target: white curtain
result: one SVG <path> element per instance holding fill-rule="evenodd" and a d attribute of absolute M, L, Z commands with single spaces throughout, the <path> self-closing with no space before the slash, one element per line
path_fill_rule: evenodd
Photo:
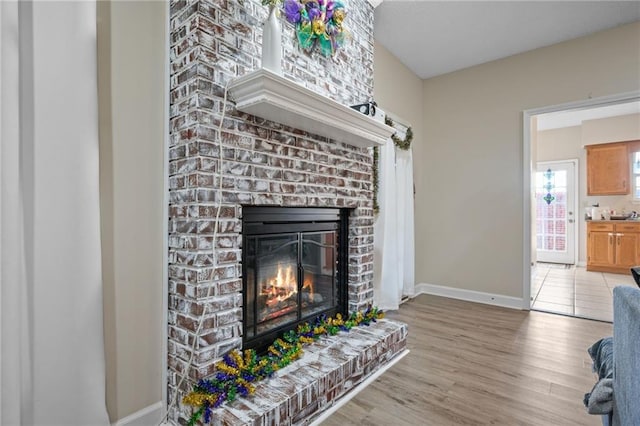
<path fill-rule="evenodd" d="M 397 309 L 403 296 L 413 296 L 415 283 L 414 276 L 414 212 L 412 150 L 398 149 L 390 138 L 379 150 L 379 170 L 378 201 L 380 209 L 374 225 L 374 246 L 375 250 L 374 263 L 374 303 L 382 309 L 391 310 Z M 397 124 L 399 138 L 404 138 L 407 127 Z"/>
<path fill-rule="evenodd" d="M 105 425 L 109 423 L 105 405 L 105 393 L 99 205 L 96 54 L 96 4 L 90 1 L 74 2 L 0 2 L 0 135 L 0 327 L 0 380 L 1 384 L 0 421 L 1 425 Z"/>

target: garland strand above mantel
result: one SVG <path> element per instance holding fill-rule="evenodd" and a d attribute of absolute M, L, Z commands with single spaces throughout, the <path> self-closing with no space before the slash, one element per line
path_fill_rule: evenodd
<path fill-rule="evenodd" d="M 409 126 L 406 131 L 406 134 L 404 140 L 399 138 L 396 133 L 392 134 L 391 138 L 396 146 L 400 149 L 404 150 L 408 150 L 410 148 L 413 138 L 413 134 L 412 127 Z M 395 123 L 389 116 L 385 116 L 385 124 L 392 127 L 395 127 Z"/>

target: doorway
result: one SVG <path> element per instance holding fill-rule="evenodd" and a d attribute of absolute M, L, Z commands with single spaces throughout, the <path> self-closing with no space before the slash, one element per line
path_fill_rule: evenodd
<path fill-rule="evenodd" d="M 576 264 L 576 244 L 577 184 L 578 180 L 577 171 L 578 160 L 538 162 L 535 177 L 535 195 L 536 257 L 538 262 L 565 264 Z"/>
<path fill-rule="evenodd" d="M 630 276 L 602 274 L 596 277 L 584 269 L 586 244 L 584 233 L 583 207 L 589 206 L 593 200 L 584 198 L 586 193 L 581 180 L 579 183 L 572 216 L 575 236 L 572 240 L 580 240 L 575 244 L 573 256 L 557 257 L 555 252 L 564 252 L 560 244 L 549 250 L 544 249 L 545 238 L 554 240 L 562 234 L 562 225 L 558 225 L 561 232 L 557 233 L 555 222 L 551 230 L 550 225 L 538 224 L 538 199 L 544 198 L 549 192 L 540 195 L 543 184 L 538 185 L 538 181 L 549 168 L 538 170 L 538 120 L 545 115 L 557 112 L 558 119 L 564 121 L 571 116 L 593 111 L 601 107 L 611 107 L 640 101 L 640 92 L 629 93 L 524 111 L 523 158 L 523 188 L 524 192 L 523 227 L 524 246 L 523 251 L 523 294 L 532 296 L 523 298 L 524 309 L 531 309 L 534 301 L 543 294 L 542 282 L 560 281 L 573 294 L 567 295 L 571 307 L 562 314 L 584 317 L 590 317 L 583 308 L 594 303 L 593 299 L 603 306 L 612 305 L 604 296 L 609 297 L 613 286 L 618 285 L 629 285 L 633 282 Z M 541 158 L 541 160 L 557 160 L 558 164 L 562 158 L 581 158 L 575 167 L 581 175 L 585 173 L 585 161 L 583 155 L 568 154 L 555 149 L 556 158 Z M 541 236 L 543 249 L 538 252 L 538 242 Z M 555 201 L 558 195 L 551 192 L 549 198 Z M 583 299 L 577 294 L 583 290 L 587 297 Z M 541 233 L 538 226 L 548 226 Z M 568 210 L 565 224 L 569 224 Z M 593 288 L 598 280 L 599 289 Z M 611 320 L 603 317 L 598 319 Z"/>

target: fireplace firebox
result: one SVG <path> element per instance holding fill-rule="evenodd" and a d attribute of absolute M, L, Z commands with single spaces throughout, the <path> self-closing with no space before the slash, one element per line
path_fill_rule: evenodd
<path fill-rule="evenodd" d="M 244 330 L 243 339 L 243 349 L 253 348 L 261 352 L 281 334 L 296 327 L 300 323 L 313 319 L 322 314 L 332 316 L 338 313 L 346 313 L 347 301 L 348 249 L 348 223 L 349 209 L 276 207 L 243 206 L 243 244 L 242 249 Z"/>

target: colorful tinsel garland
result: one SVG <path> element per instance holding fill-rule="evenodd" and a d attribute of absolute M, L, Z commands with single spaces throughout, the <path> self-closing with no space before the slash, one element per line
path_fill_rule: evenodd
<path fill-rule="evenodd" d="M 255 393 L 255 383 L 272 376 L 274 372 L 288 365 L 302 355 L 302 347 L 312 343 L 323 336 L 333 336 L 342 331 L 348 331 L 356 326 L 365 325 L 384 317 L 384 313 L 376 307 L 371 307 L 364 312 L 354 312 L 345 320 L 339 313 L 333 318 L 328 318 L 324 315 L 319 316 L 312 323 L 307 322 L 300 324 L 295 331 L 291 330 L 275 341 L 267 350 L 266 355 L 258 356 L 254 350 L 246 350 L 242 352 L 235 350 L 226 355 L 215 365 L 217 372 L 212 378 L 200 380 L 189 394 L 183 398 L 183 404 L 199 407 L 192 415 L 188 424 L 193 425 L 202 418 L 205 423 L 210 423 L 213 409 L 219 407 L 223 402 L 235 400 L 238 396 L 245 396 Z"/>

